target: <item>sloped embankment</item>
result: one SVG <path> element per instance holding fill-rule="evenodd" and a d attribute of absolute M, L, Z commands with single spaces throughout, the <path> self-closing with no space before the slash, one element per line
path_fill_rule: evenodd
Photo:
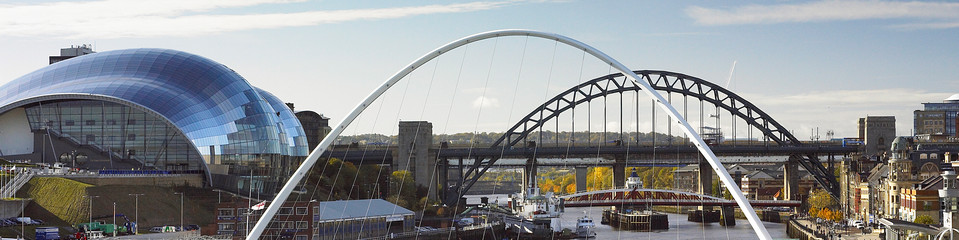
<path fill-rule="evenodd" d="M 85 222 L 88 218 L 88 206 L 87 201 L 83 198 L 87 193 L 87 189 L 94 186 L 69 179 L 62 178 L 46 177 L 36 177 L 32 179 L 19 191 L 18 196 L 33 199 L 33 204 L 37 205 L 56 217 L 65 222 L 70 223 Z"/>

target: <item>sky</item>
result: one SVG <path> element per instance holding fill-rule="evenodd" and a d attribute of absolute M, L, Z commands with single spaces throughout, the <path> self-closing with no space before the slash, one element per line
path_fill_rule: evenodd
<path fill-rule="evenodd" d="M 331 118 L 331 125 L 340 122 L 364 97 L 406 65 L 441 45 L 477 33 L 500 29 L 531 29 L 565 35 L 597 48 L 632 69 L 656 69 L 683 73 L 723 85 L 758 106 L 803 140 L 818 128 L 823 139 L 829 129 L 838 137 L 857 137 L 856 120 L 866 116 L 896 116 L 898 135 L 912 134 L 912 112 L 927 102 L 939 102 L 959 91 L 959 3 L 912 1 L 525 1 L 420 1 L 192 0 L 110 0 L 68 1 L 0 1 L 0 42 L 7 47 L 0 54 L 0 85 L 45 66 L 49 55 L 58 55 L 60 48 L 91 43 L 97 52 L 134 48 L 166 48 L 197 54 L 227 65 L 254 85 L 296 104 L 297 110 L 313 110 Z M 512 37 L 473 43 L 441 56 L 401 82 L 353 124 L 377 131 L 395 131 L 395 119 L 434 121 L 434 133 L 504 131 L 535 106 L 576 83 L 610 73 L 609 67 L 582 55 L 582 51 L 547 40 Z M 568 127 L 577 130 L 606 128 L 651 129 L 651 124 L 607 114 L 611 118 Z M 689 119 L 696 126 L 700 119 Z"/>

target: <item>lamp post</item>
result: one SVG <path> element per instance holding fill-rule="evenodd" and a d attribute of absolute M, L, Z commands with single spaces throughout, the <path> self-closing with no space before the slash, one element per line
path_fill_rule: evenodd
<path fill-rule="evenodd" d="M 134 227 L 133 232 L 134 230 L 134 235 L 138 235 L 138 226 L 139 228 L 138 219 L 138 197 L 146 194 L 127 194 L 135 197 L 135 215 L 133 227 Z"/>
<path fill-rule="evenodd" d="M 93 198 L 101 197 L 99 196 L 85 195 L 84 198 L 89 198 L 89 222 L 92 222 L 92 202 Z"/>
<path fill-rule="evenodd" d="M 173 194 L 180 195 L 180 220 L 179 231 L 183 231 L 183 199 L 184 193 L 182 192 L 173 192 L 175 193 Z"/>
<path fill-rule="evenodd" d="M 116 233 L 119 228 L 117 227 L 116 222 L 116 204 L 117 203 L 113 202 L 113 228 L 114 226 L 113 233 L 113 237 L 116 237 Z"/>

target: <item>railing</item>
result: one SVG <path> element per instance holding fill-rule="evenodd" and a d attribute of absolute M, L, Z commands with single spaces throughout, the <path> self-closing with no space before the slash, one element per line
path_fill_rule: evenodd
<path fill-rule="evenodd" d="M 31 179 L 36 174 L 31 170 L 27 171 L 24 171 L 18 174 L 5 185 L 0 189 L 0 198 L 12 198 L 17 191 Z"/>
<path fill-rule="evenodd" d="M 46 129 L 52 135 L 62 139 L 66 139 L 68 141 L 77 146 L 88 146 L 102 153 L 105 153 L 117 159 L 122 159 L 123 157 L 118 153 L 114 152 L 103 146 L 102 146 L 96 142 L 90 141 L 81 141 L 73 136 L 69 134 L 65 134 L 55 129 Z M 137 158 L 133 158 L 136 160 L 141 162 L 141 164 L 145 164 L 145 162 Z"/>

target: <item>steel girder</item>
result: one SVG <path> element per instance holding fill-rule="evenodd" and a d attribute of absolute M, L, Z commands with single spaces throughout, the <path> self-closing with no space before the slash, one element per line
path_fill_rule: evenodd
<path fill-rule="evenodd" d="M 755 105 L 731 91 L 705 80 L 679 73 L 655 70 L 639 70 L 634 72 L 650 84 L 655 90 L 670 93 L 676 93 L 696 98 L 723 109 L 736 116 L 762 132 L 765 137 L 781 146 L 803 146 L 801 142 L 784 127 Z M 573 109 L 578 105 L 613 94 L 620 94 L 624 92 L 638 92 L 642 90 L 620 73 L 603 76 L 584 82 L 561 93 L 540 105 L 514 125 L 489 148 L 513 148 L 548 121 L 559 116 L 563 112 Z M 835 197 L 839 196 L 839 185 L 832 173 L 826 169 L 815 154 L 808 154 L 804 156 L 797 156 L 801 165 L 815 178 L 816 182 Z M 457 200 L 499 159 L 499 157 L 477 159 L 467 170 L 457 189 L 458 194 L 455 199 L 449 198 L 450 202 Z M 535 156 L 535 149 L 531 149 L 530 155 Z"/>

